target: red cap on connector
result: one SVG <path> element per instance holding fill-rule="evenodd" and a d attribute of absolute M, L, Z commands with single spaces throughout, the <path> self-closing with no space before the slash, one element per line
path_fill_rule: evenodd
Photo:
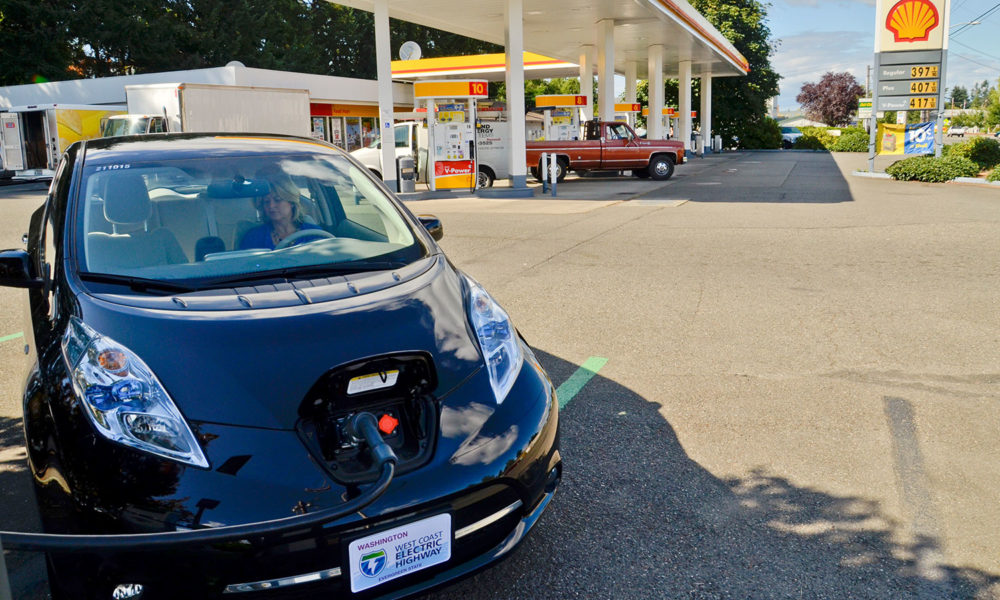
<path fill-rule="evenodd" d="M 378 421 L 378 427 L 381 432 L 386 435 L 391 435 L 395 430 L 399 423 L 398 420 L 389 414 L 383 414 Z"/>

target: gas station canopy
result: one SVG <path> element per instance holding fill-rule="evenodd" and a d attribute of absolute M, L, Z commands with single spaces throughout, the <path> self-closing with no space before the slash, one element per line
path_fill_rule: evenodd
<path fill-rule="evenodd" d="M 662 46 L 665 77 L 678 77 L 678 63 L 691 60 L 691 75 L 696 77 L 706 72 L 716 77 L 745 75 L 749 69 L 746 59 L 701 15 L 684 0 L 532 0 L 523 4 L 524 49 L 572 63 L 579 62 L 581 45 L 598 43 L 595 24 L 607 20 L 614 21 L 614 71 L 625 74 L 628 63 L 634 63 L 637 77 L 647 78 L 648 50 L 651 46 Z M 388 9 L 391 17 L 503 45 L 505 38 L 505 0 L 470 0 L 457 4 L 452 0 L 427 0 L 417 3 L 407 0 L 388 0 Z M 336 3 L 374 12 L 375 0 L 336 0 Z"/>
<path fill-rule="evenodd" d="M 397 60 L 391 62 L 392 76 L 394 80 L 414 80 L 430 78 L 474 77 L 491 81 L 504 81 L 506 72 L 506 56 L 502 53 L 480 55 L 427 58 L 412 60 Z M 523 55 L 525 74 L 530 79 L 542 79 L 576 77 L 579 73 L 579 66 L 575 63 L 547 57 L 525 51 Z"/>

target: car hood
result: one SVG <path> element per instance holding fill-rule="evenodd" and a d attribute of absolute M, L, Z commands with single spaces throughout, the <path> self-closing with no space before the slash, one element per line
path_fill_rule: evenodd
<path fill-rule="evenodd" d="M 329 300 L 303 304 L 292 291 L 287 291 L 295 301 L 258 309 L 254 294 L 241 289 L 238 297 L 248 305 L 236 310 L 199 310 L 189 296 L 155 299 L 173 305 L 173 309 L 152 308 L 149 297 L 81 296 L 82 319 L 96 331 L 130 348 L 150 367 L 186 418 L 192 421 L 292 430 L 298 418 L 298 408 L 309 390 L 323 374 L 342 364 L 396 352 L 426 352 L 432 357 L 439 381 L 435 395 L 440 397 L 458 385 L 483 364 L 467 320 L 464 285 L 458 273 L 441 255 L 429 258 L 419 273 L 396 281 L 394 273 L 389 285 L 372 285 L 366 292 L 364 277 L 346 285 L 354 292 Z M 312 297 L 323 297 L 324 286 L 310 287 Z"/>

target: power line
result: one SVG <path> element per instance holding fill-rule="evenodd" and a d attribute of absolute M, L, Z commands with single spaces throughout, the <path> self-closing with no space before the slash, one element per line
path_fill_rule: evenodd
<path fill-rule="evenodd" d="M 983 55 L 984 56 L 997 60 L 1000 60 L 1000 57 L 994 56 L 980 50 L 969 45 L 956 40 L 949 40 L 952 42 L 959 45 Z"/>
<path fill-rule="evenodd" d="M 991 15 L 994 12 L 1000 9 L 1000 2 L 999 2 L 981 15 L 970 20 L 970 22 L 962 26 L 956 31 L 950 34 L 952 38 L 972 27 L 974 23 L 980 22 Z"/>
<path fill-rule="evenodd" d="M 949 57 L 955 56 L 984 67 L 991 69 L 997 69 L 997 65 L 991 65 L 978 61 L 966 56 L 956 53 L 950 53 Z"/>

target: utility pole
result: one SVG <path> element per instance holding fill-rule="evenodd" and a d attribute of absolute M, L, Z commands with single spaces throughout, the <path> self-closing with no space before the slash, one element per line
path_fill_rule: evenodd
<path fill-rule="evenodd" d="M 866 97 L 871 97 L 871 87 L 870 85 L 871 81 L 871 77 L 872 65 L 867 65 L 866 82 L 865 91 L 866 89 Z"/>

